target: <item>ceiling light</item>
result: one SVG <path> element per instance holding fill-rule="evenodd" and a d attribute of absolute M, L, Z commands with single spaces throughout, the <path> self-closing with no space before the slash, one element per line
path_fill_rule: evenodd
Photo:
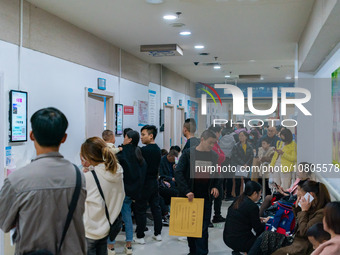
<path fill-rule="evenodd" d="M 221 69 L 221 66 L 219 65 L 214 65 L 214 69 Z"/>
<path fill-rule="evenodd" d="M 203 49 L 205 47 L 202 45 L 197 45 L 196 44 L 195 49 Z"/>
<path fill-rule="evenodd" d="M 147 3 L 152 4 L 160 4 L 164 2 L 163 0 L 146 0 Z"/>
<path fill-rule="evenodd" d="M 225 78 L 230 78 L 232 76 L 228 75 L 225 75 Z"/>
<path fill-rule="evenodd" d="M 187 31 L 182 31 L 184 32 L 180 32 L 180 35 L 186 36 L 187 35 L 191 35 L 191 32 Z"/>
<path fill-rule="evenodd" d="M 249 60 L 249 62 L 255 62 L 255 60 Z"/>
<path fill-rule="evenodd" d="M 293 78 L 290 76 L 286 76 L 285 79 L 287 80 L 291 80 Z"/>
<path fill-rule="evenodd" d="M 177 16 L 173 15 L 167 15 L 163 16 L 163 19 L 168 20 L 173 20 L 177 19 Z"/>
<path fill-rule="evenodd" d="M 263 76 L 262 78 L 261 76 L 260 80 L 264 80 Z"/>

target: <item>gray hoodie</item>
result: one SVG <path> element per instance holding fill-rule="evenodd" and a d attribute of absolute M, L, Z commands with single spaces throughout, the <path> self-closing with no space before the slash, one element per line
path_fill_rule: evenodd
<path fill-rule="evenodd" d="M 226 157 L 230 158 L 231 156 L 232 150 L 236 142 L 235 141 L 234 137 L 235 133 L 233 132 L 234 133 L 227 134 L 222 137 L 219 142 L 219 145 L 222 150 L 224 153 Z"/>

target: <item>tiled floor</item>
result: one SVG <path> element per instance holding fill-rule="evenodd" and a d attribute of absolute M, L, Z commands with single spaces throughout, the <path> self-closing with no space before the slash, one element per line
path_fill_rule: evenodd
<path fill-rule="evenodd" d="M 158 242 L 152 239 L 153 231 L 153 227 L 148 226 L 149 230 L 146 232 L 145 245 L 133 244 L 133 255 L 151 255 L 155 254 L 166 255 L 185 255 L 189 253 L 187 242 L 185 241 L 179 241 L 177 237 L 169 236 L 169 227 L 163 227 L 162 234 L 163 242 Z M 215 224 L 215 227 L 209 229 L 209 254 L 214 255 L 227 255 L 231 254 L 231 249 L 226 246 L 223 241 L 223 233 L 224 223 L 219 224 Z M 124 254 L 124 244 L 125 236 L 124 234 L 120 234 L 117 239 L 117 242 L 115 246 L 116 251 L 118 255 Z M 222 214 L 225 218 L 227 211 L 227 209 L 230 204 L 229 202 L 223 202 L 222 209 Z"/>

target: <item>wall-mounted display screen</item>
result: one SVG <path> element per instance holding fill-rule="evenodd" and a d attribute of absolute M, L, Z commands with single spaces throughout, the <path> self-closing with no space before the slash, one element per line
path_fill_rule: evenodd
<path fill-rule="evenodd" d="M 27 92 L 12 90 L 11 90 L 9 95 L 10 101 L 9 113 L 10 129 L 10 137 L 9 135 L 10 142 L 23 142 L 27 141 L 27 112 L 28 100 L 28 96 Z"/>
<path fill-rule="evenodd" d="M 123 133 L 123 105 L 121 104 L 117 104 L 115 105 L 116 115 L 116 128 L 115 133 L 118 135 L 122 135 Z"/>

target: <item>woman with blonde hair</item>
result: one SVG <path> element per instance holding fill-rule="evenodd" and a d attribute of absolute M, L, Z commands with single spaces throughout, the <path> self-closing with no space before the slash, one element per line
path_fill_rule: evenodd
<path fill-rule="evenodd" d="M 105 213 L 105 206 L 107 208 L 111 225 L 117 218 L 121 210 L 125 195 L 123 181 L 123 169 L 119 164 L 113 152 L 101 138 L 97 137 L 93 137 L 86 140 L 81 147 L 81 157 L 94 167 L 94 170 L 85 173 L 86 182 L 87 196 L 85 203 L 85 211 L 84 215 L 85 231 L 88 249 L 87 255 L 108 255 L 107 244 L 107 239 L 110 229 L 110 225 Z M 96 182 L 95 177 L 97 177 L 104 196 L 104 200 L 101 195 Z"/>

